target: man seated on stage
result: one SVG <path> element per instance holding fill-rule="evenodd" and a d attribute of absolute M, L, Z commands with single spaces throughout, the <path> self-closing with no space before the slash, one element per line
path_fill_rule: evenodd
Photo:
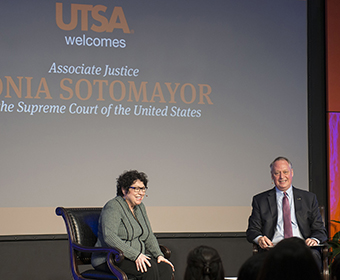
<path fill-rule="evenodd" d="M 270 165 L 272 179 L 275 185 L 274 188 L 256 195 L 253 197 L 252 208 L 252 212 L 249 218 L 248 227 L 246 234 L 249 242 L 258 244 L 263 249 L 267 249 L 280 241 L 280 240 L 294 236 L 304 239 L 308 246 L 314 246 L 327 241 L 327 233 L 322 220 L 318 206 L 316 195 L 307 191 L 298 189 L 292 186 L 292 179 L 294 174 L 291 163 L 286 157 L 277 157 Z M 319 250 L 312 250 L 319 263 L 321 269 L 321 256 Z"/>

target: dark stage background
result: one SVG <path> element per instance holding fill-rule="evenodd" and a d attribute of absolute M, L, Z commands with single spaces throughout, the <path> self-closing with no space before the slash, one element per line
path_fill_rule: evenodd
<path fill-rule="evenodd" d="M 327 177 L 325 112 L 324 1 L 249 1 L 198 1 L 146 2 L 129 0 L 123 1 L 6 1 L 2 3 L 0 22 L 1 42 L 0 123 L 2 150 L 0 168 L 0 220 L 1 279 L 71 279 L 68 261 L 68 245 L 62 220 L 53 213 L 56 206 L 102 206 L 114 193 L 114 179 L 125 169 L 138 168 L 150 175 L 150 194 L 146 204 L 159 240 L 171 248 L 179 279 L 184 272 L 185 260 L 190 249 L 203 244 L 215 247 L 222 256 L 227 276 L 235 276 L 240 266 L 251 253 L 251 245 L 245 241 L 245 230 L 253 194 L 271 187 L 268 164 L 278 155 L 285 155 L 293 161 L 295 173 L 294 183 L 297 187 L 309 189 L 317 194 L 320 204 L 327 205 Z M 99 33 L 81 26 L 79 11 L 78 25 L 72 30 L 61 29 L 56 23 L 56 3 L 63 3 L 65 25 L 69 23 L 71 3 L 108 7 L 104 17 L 109 19 L 115 6 L 122 7 L 131 33 L 125 33 L 121 26 L 110 32 Z M 105 70 L 105 65 L 139 68 L 139 77 L 62 74 L 49 72 L 54 62 L 61 65 L 96 65 Z M 105 48 L 66 45 L 65 36 L 82 37 L 85 33 L 85 38 L 117 38 L 126 40 L 126 48 Z M 52 105 L 65 106 L 65 113 L 44 112 L 23 112 L 24 105 Z M 139 115 L 132 110 L 141 105 L 152 110 L 168 108 L 167 116 Z M 171 211 L 185 214 L 172 217 L 172 228 L 167 230 L 154 213 L 166 214 Z M 204 223 L 200 220 L 200 206 L 210 214 L 222 209 L 222 215 Z M 120 105 L 131 110 L 130 115 L 114 114 L 114 108 Z M 91 114 L 77 113 L 77 106 L 94 106 Z M 170 116 L 172 106 L 180 107 L 184 116 Z M 108 108 L 113 103 L 109 117 L 99 111 L 104 107 Z M 187 116 L 189 110 L 196 110 L 195 117 Z M 90 16 L 88 24 L 100 24 Z M 228 221 L 239 220 L 241 224 Z M 199 104 L 201 95 L 204 104 Z"/>

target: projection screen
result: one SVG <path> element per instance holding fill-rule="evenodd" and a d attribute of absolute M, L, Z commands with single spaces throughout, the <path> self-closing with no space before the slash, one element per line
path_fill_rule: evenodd
<path fill-rule="evenodd" d="M 294 186 L 308 190 L 307 157 L 307 103 L 306 2 L 296 0 L 258 1 L 206 0 L 167 1 L 141 0 L 49 0 L 4 0 L 2 4 L 0 22 L 1 37 L 0 114 L 0 137 L 2 146 L 0 168 L 1 192 L 0 201 L 1 235 L 65 233 L 61 218 L 55 215 L 54 210 L 57 206 L 101 207 L 116 194 L 115 179 L 126 170 L 135 169 L 145 172 L 149 178 L 148 197 L 144 199 L 154 231 L 159 232 L 213 232 L 242 231 L 246 230 L 252 195 L 272 187 L 269 169 L 270 162 L 279 155 L 287 156 L 294 164 Z"/>

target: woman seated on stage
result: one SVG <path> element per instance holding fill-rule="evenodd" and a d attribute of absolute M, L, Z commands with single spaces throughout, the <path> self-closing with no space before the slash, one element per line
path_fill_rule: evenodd
<path fill-rule="evenodd" d="M 172 263 L 164 257 L 159 247 L 158 241 L 152 231 L 145 207 L 142 201 L 146 193 L 148 180 L 146 174 L 133 170 L 123 173 L 117 180 L 117 196 L 106 203 L 101 213 L 98 228 L 98 239 L 95 247 L 114 247 L 120 249 L 125 256 L 124 260 L 116 265 L 128 275 L 139 276 L 144 280 L 171 280 L 174 268 Z M 98 253 L 93 253 L 92 258 L 92 264 L 96 270 L 111 272 L 106 262 L 106 254 Z M 149 256 L 146 252 L 150 253 Z"/>

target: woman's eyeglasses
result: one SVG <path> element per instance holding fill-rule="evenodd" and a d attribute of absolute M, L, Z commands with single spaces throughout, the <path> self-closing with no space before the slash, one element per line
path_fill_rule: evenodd
<path fill-rule="evenodd" d="M 138 187 L 134 187 L 130 186 L 129 188 L 133 189 L 135 193 L 139 193 L 141 191 L 143 193 L 145 193 L 148 188 L 146 187 L 141 187 L 143 188 Z"/>

